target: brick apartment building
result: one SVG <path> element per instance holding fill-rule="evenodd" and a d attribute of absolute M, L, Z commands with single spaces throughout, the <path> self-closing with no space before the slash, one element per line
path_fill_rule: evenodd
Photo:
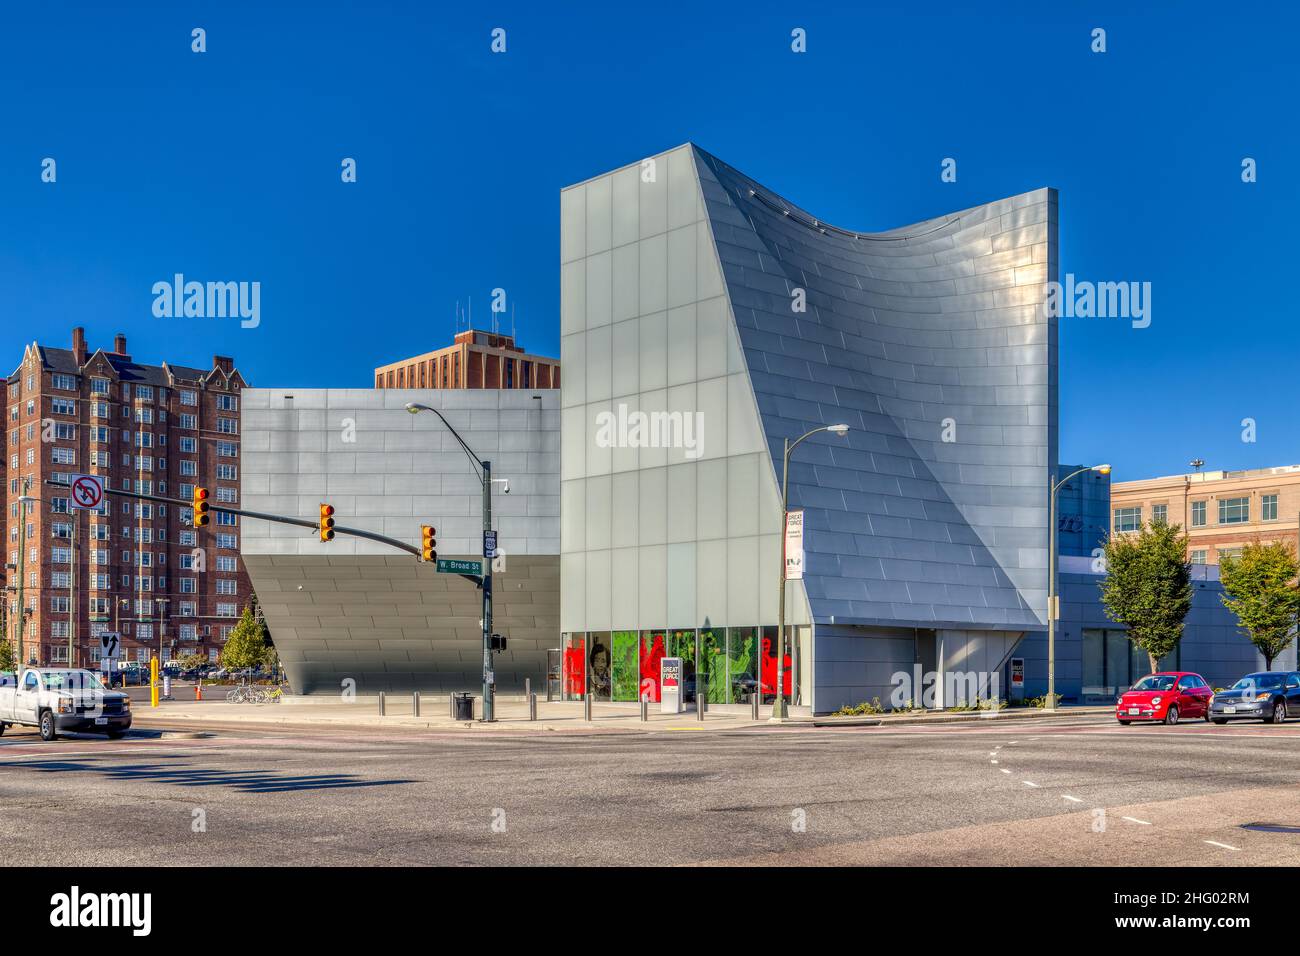
<path fill-rule="evenodd" d="M 1300 464 L 1263 469 L 1236 471 L 1209 471 L 1115 483 L 1111 485 L 1112 531 L 1118 533 L 1137 530 L 1142 524 L 1161 519 L 1181 525 L 1189 538 L 1188 557 L 1192 564 L 1218 564 L 1224 554 L 1239 554 L 1245 543 L 1283 541 L 1296 545 L 1300 518 Z"/>
<path fill-rule="evenodd" d="M 375 368 L 375 388 L 494 389 L 543 389 L 560 387 L 559 360 L 526 353 L 514 344 L 514 336 L 474 330 L 457 333 L 452 346 Z"/>
<path fill-rule="evenodd" d="M 124 660 L 144 660 L 161 649 L 163 661 L 199 652 L 213 660 L 250 598 L 251 587 L 239 556 L 239 527 L 234 517 L 213 513 L 206 529 L 192 528 L 190 509 L 111 496 L 112 490 L 129 490 L 189 501 L 196 485 L 208 487 L 212 504 L 239 502 L 239 401 L 245 383 L 229 357 L 215 356 L 210 370 L 170 364 L 143 365 L 131 360 L 124 335 L 116 336 L 112 350 L 89 350 L 82 328 L 73 329 L 71 350 L 31 343 L 7 383 L 8 454 L 4 456 L 5 506 L 2 514 L 6 567 L 4 633 L 16 651 L 19 565 L 24 577 L 24 656 L 43 664 L 68 663 L 70 622 L 75 618 L 73 666 L 97 667 L 100 631 L 120 631 Z M 108 496 L 98 512 L 72 510 L 68 491 L 45 481 L 67 485 L 77 472 L 104 476 Z M 21 497 L 25 489 L 40 502 L 28 505 L 26 551 L 22 556 Z M 75 581 L 68 579 L 75 553 Z"/>

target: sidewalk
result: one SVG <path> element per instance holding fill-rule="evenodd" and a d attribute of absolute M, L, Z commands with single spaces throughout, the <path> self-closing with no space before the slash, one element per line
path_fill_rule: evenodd
<path fill-rule="evenodd" d="M 350 703 L 334 698 L 289 697 L 279 704 L 236 704 L 225 701 L 227 688 L 212 687 L 209 700 L 166 700 L 156 709 L 141 701 L 133 708 L 135 725 L 153 728 L 172 726 L 199 730 L 205 725 L 246 724 L 342 728 L 350 727 L 475 732 L 544 732 L 567 731 L 631 733 L 651 731 L 722 731 L 775 727 L 768 722 L 772 706 L 763 706 L 759 720 L 754 722 L 748 705 L 713 705 L 700 721 L 693 708 L 680 714 L 662 714 L 657 703 L 650 705 L 647 722 L 642 723 L 636 704 L 594 704 L 591 721 L 585 720 L 582 702 L 537 702 L 537 720 L 529 720 L 526 701 L 516 698 L 498 699 L 494 723 L 452 719 L 447 696 L 422 697 L 420 716 L 414 716 L 411 696 L 386 697 L 384 716 L 379 715 L 378 697 L 361 697 Z M 1110 707 L 1075 707 L 1058 709 L 1055 713 L 1019 708 L 999 712 L 939 712 L 849 717 L 813 717 L 806 708 L 795 708 L 787 726 L 818 728 L 964 723 L 976 721 L 1013 721 L 1110 715 Z M 475 716 L 480 715 L 481 701 L 475 698 Z M 192 687 L 175 688 L 192 694 Z"/>

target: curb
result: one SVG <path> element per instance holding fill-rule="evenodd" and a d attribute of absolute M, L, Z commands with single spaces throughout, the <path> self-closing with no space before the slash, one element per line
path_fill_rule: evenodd
<path fill-rule="evenodd" d="M 929 716 L 907 717 L 855 717 L 815 719 L 811 721 L 812 726 L 822 728 L 845 726 L 877 726 L 964 723 L 986 720 L 1011 721 L 1060 719 L 1103 715 L 1094 711 L 1058 711 L 1054 713 L 1041 712 L 1008 714 L 989 711 L 976 714 L 948 714 Z"/>

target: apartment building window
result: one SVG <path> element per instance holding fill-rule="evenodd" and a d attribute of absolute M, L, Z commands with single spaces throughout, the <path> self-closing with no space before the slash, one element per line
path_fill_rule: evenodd
<path fill-rule="evenodd" d="M 57 440 L 66 440 L 71 441 L 76 440 L 77 434 L 75 424 L 59 422 L 55 424 L 54 435 Z"/>
<path fill-rule="evenodd" d="M 52 388 L 62 390 L 73 391 L 77 391 L 77 382 L 75 376 L 55 373 L 52 377 Z"/>
<path fill-rule="evenodd" d="M 237 419 L 227 418 L 218 418 L 218 432 L 225 434 L 238 434 L 238 423 Z"/>
<path fill-rule="evenodd" d="M 217 570 L 219 572 L 233 573 L 237 571 L 237 559 L 232 556 L 218 556 L 216 564 Z"/>
<path fill-rule="evenodd" d="M 109 586 L 109 574 L 105 573 L 96 573 L 91 576 L 92 583 L 91 584 L 92 589 L 104 591 L 108 590 Z"/>
<path fill-rule="evenodd" d="M 182 390 L 180 393 L 180 401 L 182 405 L 195 406 L 198 404 L 197 394 L 195 391 L 187 390 Z"/>
<path fill-rule="evenodd" d="M 180 416 L 179 427 L 185 429 L 197 429 L 197 416 L 193 414 L 183 413 Z"/>
<path fill-rule="evenodd" d="M 51 547 L 51 562 L 54 564 L 71 564 L 72 551 L 71 547 Z"/>
<path fill-rule="evenodd" d="M 215 513 L 217 525 L 234 526 L 237 524 L 237 517 L 235 514 L 219 511 Z"/>
<path fill-rule="evenodd" d="M 225 596 L 234 596 L 237 592 L 237 582 L 233 579 L 218 579 L 216 593 Z"/>
<path fill-rule="evenodd" d="M 182 530 L 179 535 L 179 545 L 187 547 L 194 547 L 196 543 L 196 532 L 192 530 Z"/>
<path fill-rule="evenodd" d="M 217 489 L 217 499 L 219 502 L 232 504 L 237 502 L 237 489 L 226 486 L 219 486 Z"/>
<path fill-rule="evenodd" d="M 236 616 L 236 605 L 233 603 L 218 603 L 216 606 L 216 616 L 221 617 L 230 617 L 232 618 Z"/>
<path fill-rule="evenodd" d="M 76 465 L 76 449 L 68 447 L 51 447 L 51 463 L 58 465 Z"/>
<path fill-rule="evenodd" d="M 54 497 L 50 499 L 51 507 L 50 509 L 52 513 L 58 513 L 65 514 L 70 513 L 69 503 L 69 499 L 65 497 Z"/>
<path fill-rule="evenodd" d="M 222 533 L 217 535 L 217 548 L 235 550 L 238 548 L 237 536 L 233 534 Z"/>
<path fill-rule="evenodd" d="M 109 612 L 109 599 L 101 597 L 94 597 L 89 599 L 89 609 L 91 614 L 96 615 L 107 615 Z M 105 628 L 101 626 L 98 630 L 102 632 Z"/>
<path fill-rule="evenodd" d="M 51 408 L 52 413 L 61 415 L 76 416 L 76 401 L 72 399 L 62 398 L 57 397 L 52 399 Z"/>
<path fill-rule="evenodd" d="M 196 626 L 192 624 L 182 624 L 179 629 L 180 636 L 180 640 L 184 642 L 192 642 L 197 640 L 197 633 Z"/>
<path fill-rule="evenodd" d="M 51 621 L 50 635 L 52 639 L 65 641 L 69 638 L 68 622 L 64 621 Z M 68 649 L 66 645 L 56 645 L 52 650 L 52 662 L 66 662 Z"/>
<path fill-rule="evenodd" d="M 1223 498 L 1219 500 L 1219 511 L 1218 524 L 1227 524 L 1246 523 L 1249 519 L 1249 497 L 1236 497 L 1234 498 Z"/>
<path fill-rule="evenodd" d="M 1219 548 L 1218 553 L 1219 561 L 1221 562 L 1226 559 L 1236 560 L 1240 558 L 1243 551 L 1243 547 L 1232 547 L 1228 548 Z"/>
<path fill-rule="evenodd" d="M 89 428 L 90 438 L 91 441 L 97 443 L 107 443 L 109 440 L 109 428 L 101 426 L 97 426 Z"/>
<path fill-rule="evenodd" d="M 193 460 L 181 459 L 179 463 L 180 476 L 185 477 L 197 477 L 197 463 Z"/>
<path fill-rule="evenodd" d="M 137 623 L 135 639 L 140 642 L 147 642 L 153 640 L 153 627 L 152 623 Z M 168 648 L 163 649 L 164 661 L 168 658 L 169 652 Z"/>
<path fill-rule="evenodd" d="M 1191 502 L 1191 526 L 1196 527 L 1206 526 L 1207 522 L 1207 502 L 1203 500 Z"/>
<path fill-rule="evenodd" d="M 108 379 L 95 377 L 91 379 L 91 390 L 93 394 L 108 395 L 110 392 L 110 383 Z"/>
<path fill-rule="evenodd" d="M 91 451 L 90 456 L 91 464 L 96 467 L 108 468 L 110 464 L 110 459 L 109 452 L 105 451 Z"/>
<path fill-rule="evenodd" d="M 1142 507 L 1115 508 L 1113 512 L 1113 532 L 1128 532 L 1140 530 L 1142 523 Z"/>
<path fill-rule="evenodd" d="M 141 424 L 153 424 L 153 409 L 145 407 L 137 407 L 135 410 L 135 422 Z"/>
<path fill-rule="evenodd" d="M 238 411 L 238 398 L 233 395 L 223 394 L 217 396 L 217 406 L 218 410 L 227 411 Z"/>
<path fill-rule="evenodd" d="M 70 587 L 71 581 L 70 572 L 64 571 L 51 572 L 51 576 L 50 587 L 57 589 L 66 589 Z"/>
<path fill-rule="evenodd" d="M 1270 521 L 1277 520 L 1278 516 L 1278 494 L 1266 494 L 1261 496 L 1261 521 Z"/>
<path fill-rule="evenodd" d="M 218 464 L 216 468 L 216 476 L 218 480 L 233 481 L 237 480 L 237 466 L 230 464 Z"/>
<path fill-rule="evenodd" d="M 191 577 L 183 577 L 179 579 L 179 592 L 185 594 L 197 594 L 196 579 Z"/>
<path fill-rule="evenodd" d="M 62 538 L 71 539 L 71 525 L 64 522 L 57 522 L 52 524 L 52 536 L 56 538 Z"/>
<path fill-rule="evenodd" d="M 154 444 L 152 432 L 138 432 L 136 435 L 136 440 L 135 444 L 137 448 L 152 448 Z"/>
<path fill-rule="evenodd" d="M 137 578 L 137 591 L 153 591 L 153 580 L 152 576 L 141 576 Z"/>
<path fill-rule="evenodd" d="M 179 449 L 181 453 L 196 453 L 197 449 L 197 438 L 184 436 L 179 439 Z"/>
<path fill-rule="evenodd" d="M 66 596 L 55 596 L 51 598 L 50 609 L 51 613 L 67 614 L 70 606 L 70 598 Z"/>
<path fill-rule="evenodd" d="M 217 454 L 222 457 L 238 457 L 238 447 L 236 443 L 221 441 L 217 443 Z"/>
<path fill-rule="evenodd" d="M 152 401 L 154 394 L 152 386 L 142 385 L 136 385 L 136 399 L 142 401 Z"/>
<path fill-rule="evenodd" d="M 195 602 L 186 601 L 180 603 L 179 615 L 182 617 L 192 617 L 196 616 L 196 606 Z"/>

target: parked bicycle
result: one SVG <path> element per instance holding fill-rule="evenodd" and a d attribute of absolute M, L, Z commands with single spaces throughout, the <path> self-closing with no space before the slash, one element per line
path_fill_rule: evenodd
<path fill-rule="evenodd" d="M 232 703 L 251 703 L 255 704 L 278 703 L 282 700 L 282 691 L 280 687 L 267 688 L 245 683 L 241 683 L 229 692 L 226 699 Z"/>

